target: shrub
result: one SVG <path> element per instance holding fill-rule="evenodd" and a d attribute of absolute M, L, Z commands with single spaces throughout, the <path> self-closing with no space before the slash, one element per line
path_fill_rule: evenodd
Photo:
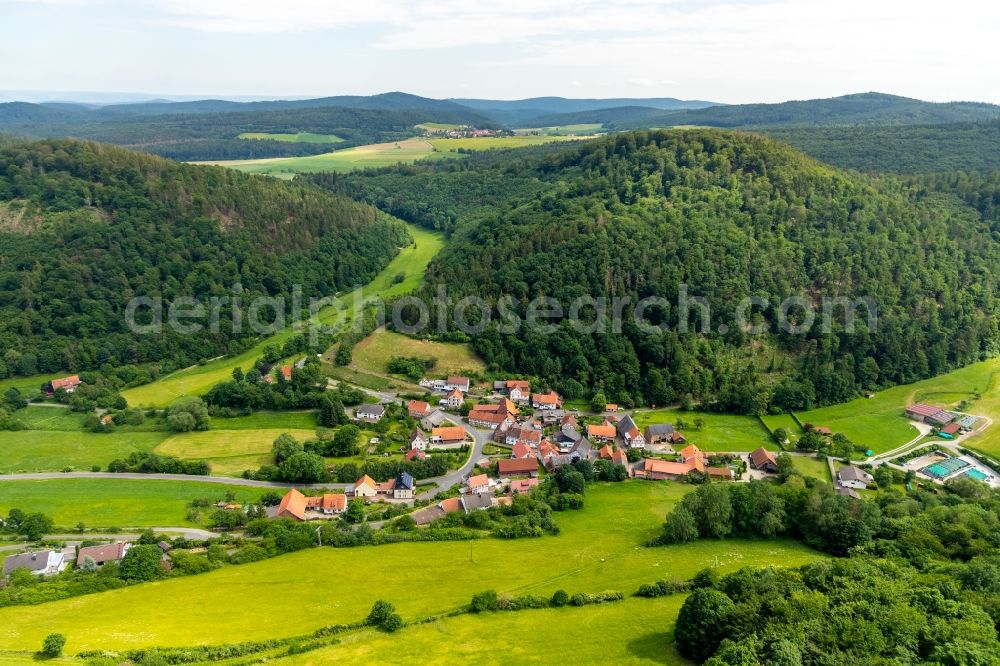
<path fill-rule="evenodd" d="M 53 658 L 61 656 L 66 640 L 64 635 L 57 633 L 49 634 L 45 639 L 44 638 L 41 654 L 46 657 Z"/>
<path fill-rule="evenodd" d="M 550 602 L 551 606 L 556 607 L 560 607 L 564 606 L 568 604 L 570 600 L 568 593 L 564 590 L 559 589 L 552 596 Z"/>

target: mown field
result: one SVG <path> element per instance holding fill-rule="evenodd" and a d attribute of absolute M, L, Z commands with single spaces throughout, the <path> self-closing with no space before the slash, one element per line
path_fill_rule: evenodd
<path fill-rule="evenodd" d="M 997 386 L 996 376 L 1000 368 L 1000 357 L 974 364 L 947 374 L 907 385 L 894 387 L 877 393 L 873 398 L 859 398 L 846 403 L 796 414 L 801 421 L 830 427 L 833 432 L 842 432 L 855 443 L 866 445 L 877 453 L 888 451 L 904 444 L 917 436 L 918 432 L 902 414 L 906 406 L 920 400 L 952 409 L 961 401 L 980 393 L 980 398 L 972 402 L 968 412 L 1000 420 L 1000 390 Z M 966 443 L 969 446 L 1000 455 L 1000 430 L 995 425 Z"/>
<path fill-rule="evenodd" d="M 94 464 L 105 468 L 109 462 L 117 458 L 123 458 L 136 451 L 151 451 L 169 435 L 164 432 L 130 432 L 94 433 L 85 431 L 25 430 L 13 432 L 0 432 L 0 473 L 57 471 L 69 468 L 78 471 L 89 471 Z"/>
<path fill-rule="evenodd" d="M 673 645 L 673 625 L 684 599 L 682 595 L 656 599 L 629 598 L 617 603 L 594 606 L 460 616 L 408 627 L 395 634 L 367 630 L 343 636 L 339 644 L 305 654 L 270 661 L 274 664 L 313 666 L 321 664 L 372 661 L 378 663 L 393 663 L 400 654 L 419 654 L 421 664 L 444 665 L 459 663 L 496 664 L 554 664 L 570 659 L 574 663 L 631 664 L 664 664 L 672 666 L 692 663 L 681 656 Z"/>
<path fill-rule="evenodd" d="M 796 470 L 804 476 L 811 476 L 824 481 L 828 482 L 832 481 L 830 474 L 828 463 L 824 460 L 809 456 L 792 456 L 793 463 Z"/>
<path fill-rule="evenodd" d="M 17 507 L 27 511 L 38 511 L 50 516 L 58 528 L 71 528 L 82 522 L 88 527 L 121 527 L 181 527 L 194 525 L 187 518 L 187 504 L 195 499 L 210 499 L 214 502 L 225 498 L 227 491 L 235 493 L 238 501 L 257 501 L 266 489 L 223 484 L 188 481 L 115 479 L 66 478 L 60 479 L 4 481 L 0 484 L 0 513 L 5 515 L 10 508 Z"/>
<path fill-rule="evenodd" d="M 688 443 L 693 444 L 706 451 L 751 451 L 762 446 L 770 450 L 780 450 L 767 431 L 756 417 L 666 409 L 644 410 L 635 412 L 634 419 L 639 429 L 644 429 L 647 425 L 669 423 L 676 424 L 679 418 L 687 424 L 682 431 Z M 700 431 L 693 426 L 695 418 L 704 419 L 704 424 Z"/>
<path fill-rule="evenodd" d="M 459 150 L 471 150 L 475 151 L 524 147 L 559 141 L 581 140 L 588 137 L 553 135 L 517 135 L 513 136 L 491 137 L 449 138 L 432 138 L 427 140 L 436 150 L 448 153 L 455 152 Z"/>
<path fill-rule="evenodd" d="M 293 133 L 274 133 L 252 132 L 246 132 L 238 135 L 238 139 L 259 140 L 269 140 L 299 143 L 325 143 L 329 144 L 340 143 L 345 140 L 338 136 L 330 134 L 320 134 L 305 132 Z"/>
<path fill-rule="evenodd" d="M 558 126 L 531 128 L 523 128 L 515 129 L 514 134 L 519 135 L 591 135 L 600 131 L 604 126 L 599 123 L 583 123 L 579 124 L 574 124 Z"/>
<path fill-rule="evenodd" d="M 278 436 L 285 432 L 302 441 L 315 438 L 315 429 L 309 430 L 282 428 L 259 428 L 255 429 L 221 430 L 213 429 L 207 431 L 179 433 L 168 436 L 153 451 L 158 454 L 172 456 L 187 460 L 202 460 L 210 463 L 212 475 L 238 475 L 248 469 L 258 469 L 262 464 L 273 463 L 271 448 L 274 441 Z"/>
<path fill-rule="evenodd" d="M 793 447 L 802 431 L 801 428 L 791 415 L 787 414 L 779 415 L 766 415 L 761 418 L 767 428 L 772 433 L 778 428 L 783 428 L 788 435 L 790 443 Z"/>
<path fill-rule="evenodd" d="M 570 592 L 616 590 L 631 593 L 643 582 L 672 577 L 687 578 L 708 565 L 728 571 L 744 566 L 775 564 L 796 566 L 821 556 L 792 541 L 701 541 L 680 546 L 647 549 L 643 544 L 657 532 L 667 512 L 691 487 L 679 484 L 635 481 L 612 485 L 598 484 L 588 489 L 585 509 L 559 514 L 560 536 L 512 541 L 488 539 L 472 542 L 411 543 L 349 549 L 311 549 L 248 565 L 232 566 L 198 576 L 171 579 L 121 590 L 35 606 L 0 608 L 0 644 L 8 650 L 37 649 L 46 634 L 59 631 L 67 636 L 67 652 L 159 645 L 184 646 L 301 635 L 324 625 L 361 620 L 377 598 L 392 601 L 407 622 L 466 604 L 474 592 L 492 588 L 501 592 L 547 594 L 561 588 Z M 606 624 L 608 636 L 631 636 L 626 642 L 649 639 L 651 625 L 634 617 L 635 622 Z M 509 640 L 538 634 L 538 616 L 528 612 L 498 622 L 517 622 L 518 631 Z M 667 605 L 659 619 L 663 632 L 669 631 L 674 615 Z M 602 607 L 593 614 L 616 611 Z M 385 649 L 378 643 L 372 653 Z"/>
<path fill-rule="evenodd" d="M 352 365 L 363 371 L 379 373 L 388 373 L 388 362 L 394 357 L 408 357 L 433 358 L 437 361 L 430 372 L 434 374 L 459 374 L 464 372 L 477 373 L 485 371 L 486 367 L 482 359 L 476 355 L 469 344 L 448 343 L 412 338 L 383 328 L 377 330 L 353 347 L 353 358 Z"/>
<path fill-rule="evenodd" d="M 204 393 L 216 383 L 230 378 L 233 369 L 237 366 L 247 371 L 262 354 L 265 344 L 280 343 L 292 335 L 293 331 L 289 328 L 262 341 L 249 350 L 237 356 L 218 359 L 173 373 L 154 382 L 124 391 L 123 395 L 132 406 L 144 405 L 165 406 L 182 395 L 199 395 Z M 384 298 L 408 292 L 420 284 L 428 264 L 444 244 L 444 236 L 409 224 L 409 231 L 415 242 L 413 246 L 403 248 L 383 270 L 367 285 L 360 290 L 361 298 L 367 299 L 379 296 Z M 320 313 L 320 321 L 326 325 L 336 321 L 339 316 L 348 322 L 352 318 L 355 296 L 354 292 L 340 296 L 337 300 L 337 306 L 329 308 Z M 401 273 L 405 275 L 404 280 L 398 283 L 393 282 L 393 278 Z"/>

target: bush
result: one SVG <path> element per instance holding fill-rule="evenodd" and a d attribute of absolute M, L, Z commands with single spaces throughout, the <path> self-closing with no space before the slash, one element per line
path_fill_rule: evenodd
<path fill-rule="evenodd" d="M 556 607 L 560 607 L 564 606 L 568 604 L 570 600 L 568 593 L 564 590 L 559 589 L 555 592 L 552 597 L 550 601 L 551 606 Z"/>
<path fill-rule="evenodd" d="M 62 634 L 57 633 L 49 634 L 45 639 L 44 638 L 41 654 L 46 657 L 53 658 L 61 656 L 66 640 Z"/>
<path fill-rule="evenodd" d="M 497 604 L 498 596 L 496 592 L 492 590 L 488 590 L 477 594 L 472 597 L 470 608 L 471 612 L 478 613 L 495 609 Z"/>
<path fill-rule="evenodd" d="M 405 625 L 401 617 L 398 613 L 392 612 L 385 620 L 381 626 L 382 629 L 387 632 L 392 633 L 400 629 Z"/>

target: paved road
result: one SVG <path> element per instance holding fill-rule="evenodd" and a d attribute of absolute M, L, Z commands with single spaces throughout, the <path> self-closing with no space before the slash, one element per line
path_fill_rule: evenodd
<path fill-rule="evenodd" d="M 465 423 L 448 418 L 454 423 L 463 427 L 469 435 L 473 438 L 474 442 L 469 458 L 463 466 L 457 470 L 443 476 L 420 480 L 419 483 L 435 483 L 436 487 L 426 491 L 417 496 L 417 499 L 431 499 L 437 493 L 448 489 L 454 485 L 462 482 L 474 468 L 477 461 L 483 457 L 483 448 L 489 441 L 489 433 L 477 429 Z"/>

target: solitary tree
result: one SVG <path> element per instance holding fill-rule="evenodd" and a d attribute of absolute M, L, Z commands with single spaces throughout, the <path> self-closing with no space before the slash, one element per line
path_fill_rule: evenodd
<path fill-rule="evenodd" d="M 49 634 L 44 640 L 41 653 L 44 657 L 54 658 L 61 656 L 66 640 L 64 635 L 57 633 Z"/>

